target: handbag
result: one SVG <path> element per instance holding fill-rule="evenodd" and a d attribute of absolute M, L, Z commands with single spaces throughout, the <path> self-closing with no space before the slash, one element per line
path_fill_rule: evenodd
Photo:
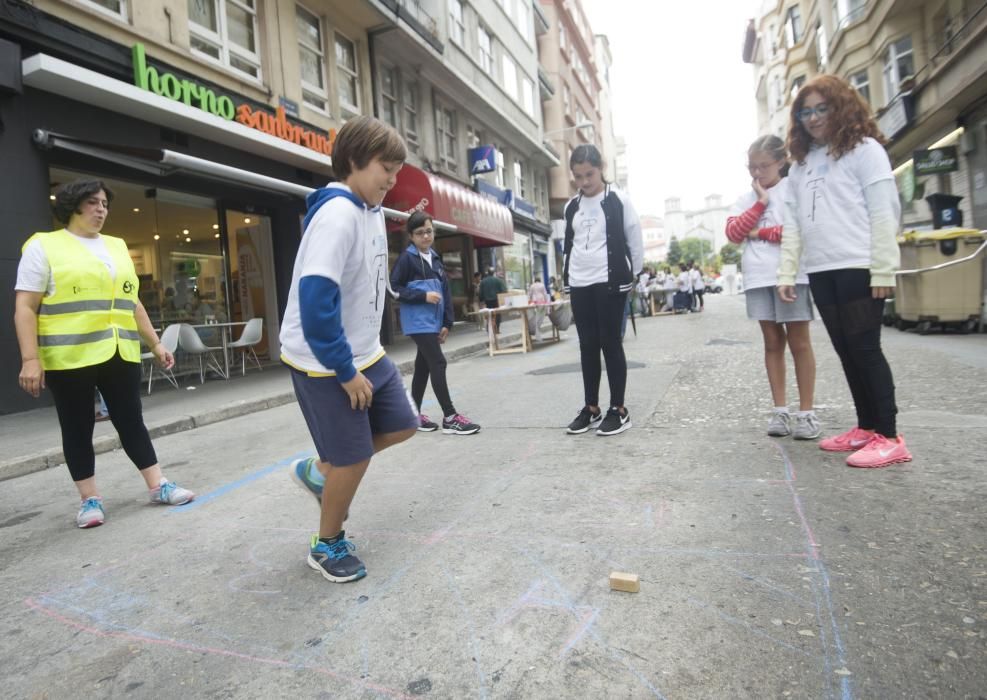
<path fill-rule="evenodd" d="M 572 322 L 572 312 L 570 304 L 562 304 L 551 309 L 549 313 L 550 320 L 555 327 L 563 331 L 568 329 Z"/>
<path fill-rule="evenodd" d="M 399 309 L 401 328 L 404 335 L 439 333 L 442 327 L 444 300 L 436 304 L 426 303 L 401 303 Z M 433 278 L 424 280 L 415 280 L 408 283 L 407 287 L 425 292 L 436 292 L 442 295 L 442 284 L 440 279 Z"/>

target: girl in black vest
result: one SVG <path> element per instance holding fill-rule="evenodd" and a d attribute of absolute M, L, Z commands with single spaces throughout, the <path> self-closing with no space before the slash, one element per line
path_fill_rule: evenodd
<path fill-rule="evenodd" d="M 569 294 L 579 339 L 585 404 L 566 431 L 571 434 L 584 433 L 596 425 L 598 435 L 616 435 L 632 426 L 624 401 L 627 367 L 621 339 L 621 324 L 626 299 L 643 265 L 643 239 L 638 217 L 628 198 L 604 180 L 601 154 L 594 145 L 579 145 L 571 154 L 569 165 L 579 192 L 565 207 L 565 231 L 563 283 Z M 601 351 L 606 362 L 610 392 L 610 407 L 604 416 L 599 405 L 599 386 L 602 372 Z"/>

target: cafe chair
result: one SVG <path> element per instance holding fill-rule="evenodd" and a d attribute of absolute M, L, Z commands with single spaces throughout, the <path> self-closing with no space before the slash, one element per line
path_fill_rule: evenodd
<path fill-rule="evenodd" d="M 160 341 L 167 351 L 173 355 L 177 351 L 179 336 L 179 324 L 172 324 L 164 329 L 160 337 Z M 150 395 L 152 388 L 152 384 L 156 367 L 153 352 L 148 351 L 141 354 L 141 361 L 150 360 L 150 367 L 148 373 L 148 387 L 147 391 Z M 177 389 L 179 385 L 171 369 L 164 369 L 157 367 L 158 371 Z"/>
<path fill-rule="evenodd" d="M 245 375 L 246 361 L 248 353 L 252 358 L 258 369 L 262 371 L 262 367 L 253 347 L 261 341 L 263 333 L 263 318 L 255 317 L 248 320 L 239 338 L 228 345 L 229 348 L 241 351 L 241 359 L 242 375 Z"/>
<path fill-rule="evenodd" d="M 200 373 L 200 384 L 204 384 L 205 374 L 205 368 L 209 368 L 225 379 L 229 378 L 222 366 L 213 354 L 223 352 L 223 347 L 209 346 L 205 345 L 195 329 L 190 324 L 182 323 L 179 325 L 179 346 L 184 352 L 198 357 Z"/>

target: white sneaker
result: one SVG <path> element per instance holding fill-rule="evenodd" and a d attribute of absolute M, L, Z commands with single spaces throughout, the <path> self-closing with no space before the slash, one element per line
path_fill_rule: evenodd
<path fill-rule="evenodd" d="M 181 487 L 174 483 L 162 479 L 160 485 L 149 492 L 150 503 L 172 505 L 183 505 L 195 499 L 195 494 L 189 490 Z"/>
<path fill-rule="evenodd" d="M 804 440 L 813 440 L 818 438 L 822 433 L 821 423 L 816 415 L 812 412 L 795 414 L 795 426 L 792 432 L 793 439 Z"/>
<path fill-rule="evenodd" d="M 790 435 L 792 431 L 790 427 L 791 416 L 788 412 L 774 411 L 767 430 L 768 436 L 775 437 L 784 437 Z"/>
<path fill-rule="evenodd" d="M 78 527 L 84 529 L 100 526 L 105 522 L 105 513 L 102 503 L 102 499 L 98 497 L 92 497 L 82 501 L 81 506 L 76 519 Z"/>

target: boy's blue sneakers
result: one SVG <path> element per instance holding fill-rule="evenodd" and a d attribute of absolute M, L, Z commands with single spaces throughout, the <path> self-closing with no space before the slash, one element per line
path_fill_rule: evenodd
<path fill-rule="evenodd" d="M 316 534 L 312 536 L 310 551 L 307 562 L 311 568 L 320 572 L 324 578 L 332 582 L 343 583 L 357 580 L 366 576 L 366 569 L 361 560 L 351 553 L 356 549 L 354 544 L 345 539 L 345 531 L 341 531 L 332 543 L 322 542 Z"/>
<path fill-rule="evenodd" d="M 321 499 L 324 486 L 324 477 L 315 465 L 316 459 L 315 457 L 297 459 L 293 461 L 290 466 L 290 473 L 293 481 L 313 496 L 314 496 L 321 507 Z M 349 513 L 348 510 L 344 517 L 344 522 L 348 519 Z"/>

